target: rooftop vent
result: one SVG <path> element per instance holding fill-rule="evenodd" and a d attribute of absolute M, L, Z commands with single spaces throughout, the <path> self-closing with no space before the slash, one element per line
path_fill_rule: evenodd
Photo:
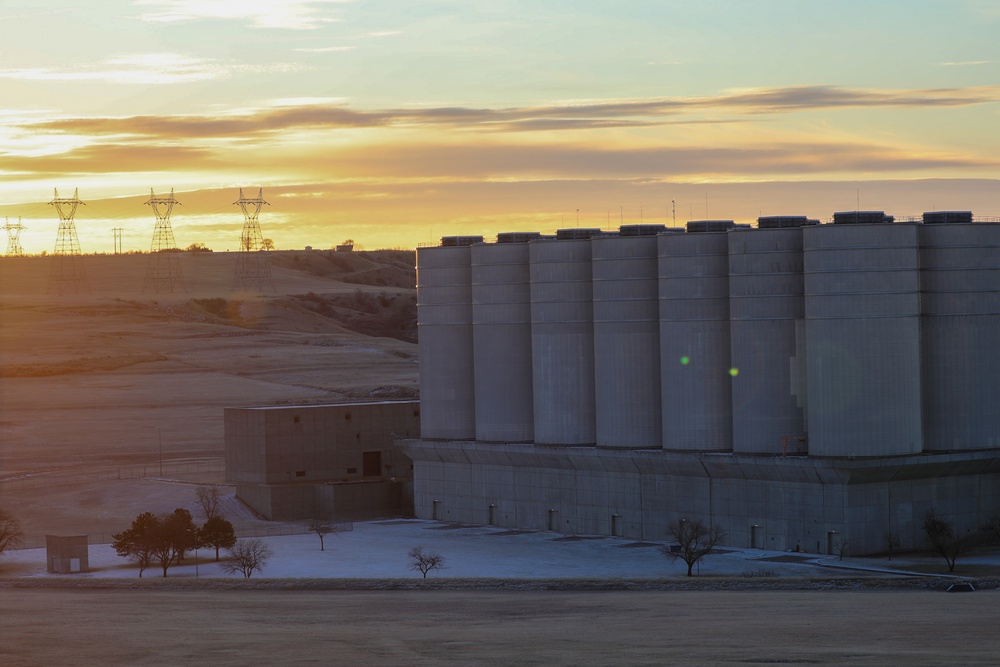
<path fill-rule="evenodd" d="M 893 223 L 894 217 L 886 214 L 882 211 L 850 211 L 846 212 L 834 212 L 833 219 L 834 224 L 870 224 Z"/>
<path fill-rule="evenodd" d="M 447 236 L 441 238 L 441 247 L 451 247 L 470 246 L 478 243 L 482 243 L 484 239 L 483 236 Z"/>
<path fill-rule="evenodd" d="M 497 238 L 497 243 L 524 243 L 542 238 L 542 235 L 538 232 L 508 232 L 504 233 L 498 233 Z"/>
<path fill-rule="evenodd" d="M 588 239 L 602 235 L 602 231 L 598 228 L 570 228 L 568 229 L 559 229 L 556 233 L 556 239 L 561 240 Z"/>
<path fill-rule="evenodd" d="M 666 231 L 665 225 L 659 224 L 634 224 L 632 225 L 624 225 L 620 226 L 619 231 L 620 236 L 626 237 L 645 236 L 653 236 Z"/>
<path fill-rule="evenodd" d="M 727 231 L 736 227 L 734 220 L 697 220 L 687 222 L 686 227 L 687 232 L 720 232 Z"/>
<path fill-rule="evenodd" d="M 971 211 L 936 211 L 932 212 L 923 212 L 923 223 L 928 224 L 955 223 L 972 223 L 973 219 L 973 215 Z"/>
<path fill-rule="evenodd" d="M 820 220 L 814 219 L 810 219 L 805 216 L 762 216 L 757 219 L 757 224 L 759 229 L 768 229 L 791 228 L 814 225 L 818 225 Z"/>

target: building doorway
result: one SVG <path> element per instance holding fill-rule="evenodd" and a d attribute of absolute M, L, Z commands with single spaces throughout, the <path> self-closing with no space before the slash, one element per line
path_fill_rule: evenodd
<path fill-rule="evenodd" d="M 363 477 L 379 477 L 382 475 L 381 456 L 382 451 L 370 451 L 366 452 L 363 452 Z"/>
<path fill-rule="evenodd" d="M 763 533 L 762 528 L 758 525 L 751 525 L 750 530 L 750 548 L 758 549 L 763 548 Z"/>

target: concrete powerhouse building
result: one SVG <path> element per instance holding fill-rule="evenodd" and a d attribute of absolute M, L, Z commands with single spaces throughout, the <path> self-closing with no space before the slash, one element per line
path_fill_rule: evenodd
<path fill-rule="evenodd" d="M 365 519 L 412 513 L 412 462 L 397 446 L 397 441 L 420 433 L 420 409 L 418 401 L 384 401 L 371 403 L 346 403 L 329 405 L 226 408 L 224 412 L 226 482 L 236 485 L 236 495 L 257 513 L 270 520 L 293 520 L 323 518 L 342 520 Z"/>
<path fill-rule="evenodd" d="M 439 247 L 418 248 L 418 304 L 422 435 L 402 445 L 414 462 L 414 504 L 419 518 L 665 541 L 669 521 L 697 517 L 725 529 L 729 545 L 830 553 L 845 542 L 855 555 L 883 551 L 891 534 L 906 548 L 922 545 L 922 516 L 932 508 L 963 532 L 977 529 L 1000 505 L 1000 223 L 975 221 L 969 212 L 928 212 L 921 221 L 901 223 L 881 212 L 836 213 L 831 225 L 795 216 L 761 218 L 756 229 L 723 221 L 693 221 L 683 230 L 650 225 L 625 226 L 613 234 L 592 229 L 560 230 L 553 238 L 534 234 L 501 234 L 494 244 L 477 237 L 446 237 Z"/>

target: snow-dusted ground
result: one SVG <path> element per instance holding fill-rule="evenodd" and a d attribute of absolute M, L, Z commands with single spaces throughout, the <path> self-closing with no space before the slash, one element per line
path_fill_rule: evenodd
<path fill-rule="evenodd" d="M 685 576 L 685 563 L 664 558 L 657 545 L 610 537 L 565 536 L 556 533 L 511 531 L 493 527 L 455 525 L 423 520 L 356 522 L 352 531 L 326 535 L 324 552 L 315 534 L 262 538 L 274 551 L 264 570 L 252 576 L 274 578 L 379 578 L 420 577 L 419 573 L 409 569 L 408 551 L 416 545 L 444 556 L 446 568 L 431 573 L 428 577 L 569 578 L 656 578 Z M 726 548 L 701 560 L 697 567 L 701 574 L 807 577 L 852 575 L 829 566 L 856 568 L 855 575 L 890 565 L 885 559 L 847 559 L 843 561 L 827 556 Z M 126 560 L 117 556 L 110 545 L 91 545 L 89 555 L 91 572 L 74 576 L 87 577 L 138 577 L 138 569 Z M 46 577 L 44 548 L 6 552 L 0 560 L 0 575 Z M 229 577 L 213 561 L 214 551 L 202 549 L 184 565 L 170 567 L 168 577 Z M 159 577 L 163 573 L 155 564 L 144 572 L 144 577 Z"/>

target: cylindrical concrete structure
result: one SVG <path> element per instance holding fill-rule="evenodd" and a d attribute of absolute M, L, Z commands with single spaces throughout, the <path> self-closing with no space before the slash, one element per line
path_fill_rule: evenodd
<path fill-rule="evenodd" d="M 557 445 L 587 445 L 596 443 L 591 252 L 591 241 L 587 238 L 570 240 L 542 240 L 529 243 L 531 292 L 534 423 L 534 436 L 536 444 Z"/>
<path fill-rule="evenodd" d="M 733 452 L 768 454 L 806 453 L 804 413 L 805 399 L 805 373 L 802 227 L 735 231 L 728 234 L 731 337 L 731 365 L 739 371 L 732 379 Z"/>
<path fill-rule="evenodd" d="M 663 449 L 731 451 L 732 445 L 731 375 L 730 352 L 728 252 L 727 234 L 723 232 L 695 233 L 658 235 L 661 380 Z"/>
<path fill-rule="evenodd" d="M 425 439 L 474 439 L 476 434 L 475 413 L 471 272 L 470 263 L 470 247 L 466 246 L 418 247 L 417 255 L 418 343 L 421 396 L 421 437 Z"/>
<path fill-rule="evenodd" d="M 611 448 L 659 448 L 661 444 L 659 345 L 658 264 L 657 236 L 635 236 L 594 238 L 591 242 L 592 254 L 597 446 Z"/>
<path fill-rule="evenodd" d="M 921 249 L 922 317 L 924 450 L 948 450 L 1000 448 L 1000 408 L 997 403 L 1000 392 L 1000 238 L 1000 223 L 958 224 L 948 221 L 944 224 L 925 224 L 920 228 Z"/>
<path fill-rule="evenodd" d="M 534 429 L 532 387 L 531 321 L 529 262 L 528 243 L 478 244 L 471 249 L 473 340 L 475 367 L 475 400 L 476 440 L 490 442 L 532 442 Z"/>
<path fill-rule="evenodd" d="M 807 405 L 810 456 L 885 456 L 917 453 L 922 450 L 920 342 L 919 224 L 840 224 L 803 228 L 803 245 L 806 325 Z"/>

